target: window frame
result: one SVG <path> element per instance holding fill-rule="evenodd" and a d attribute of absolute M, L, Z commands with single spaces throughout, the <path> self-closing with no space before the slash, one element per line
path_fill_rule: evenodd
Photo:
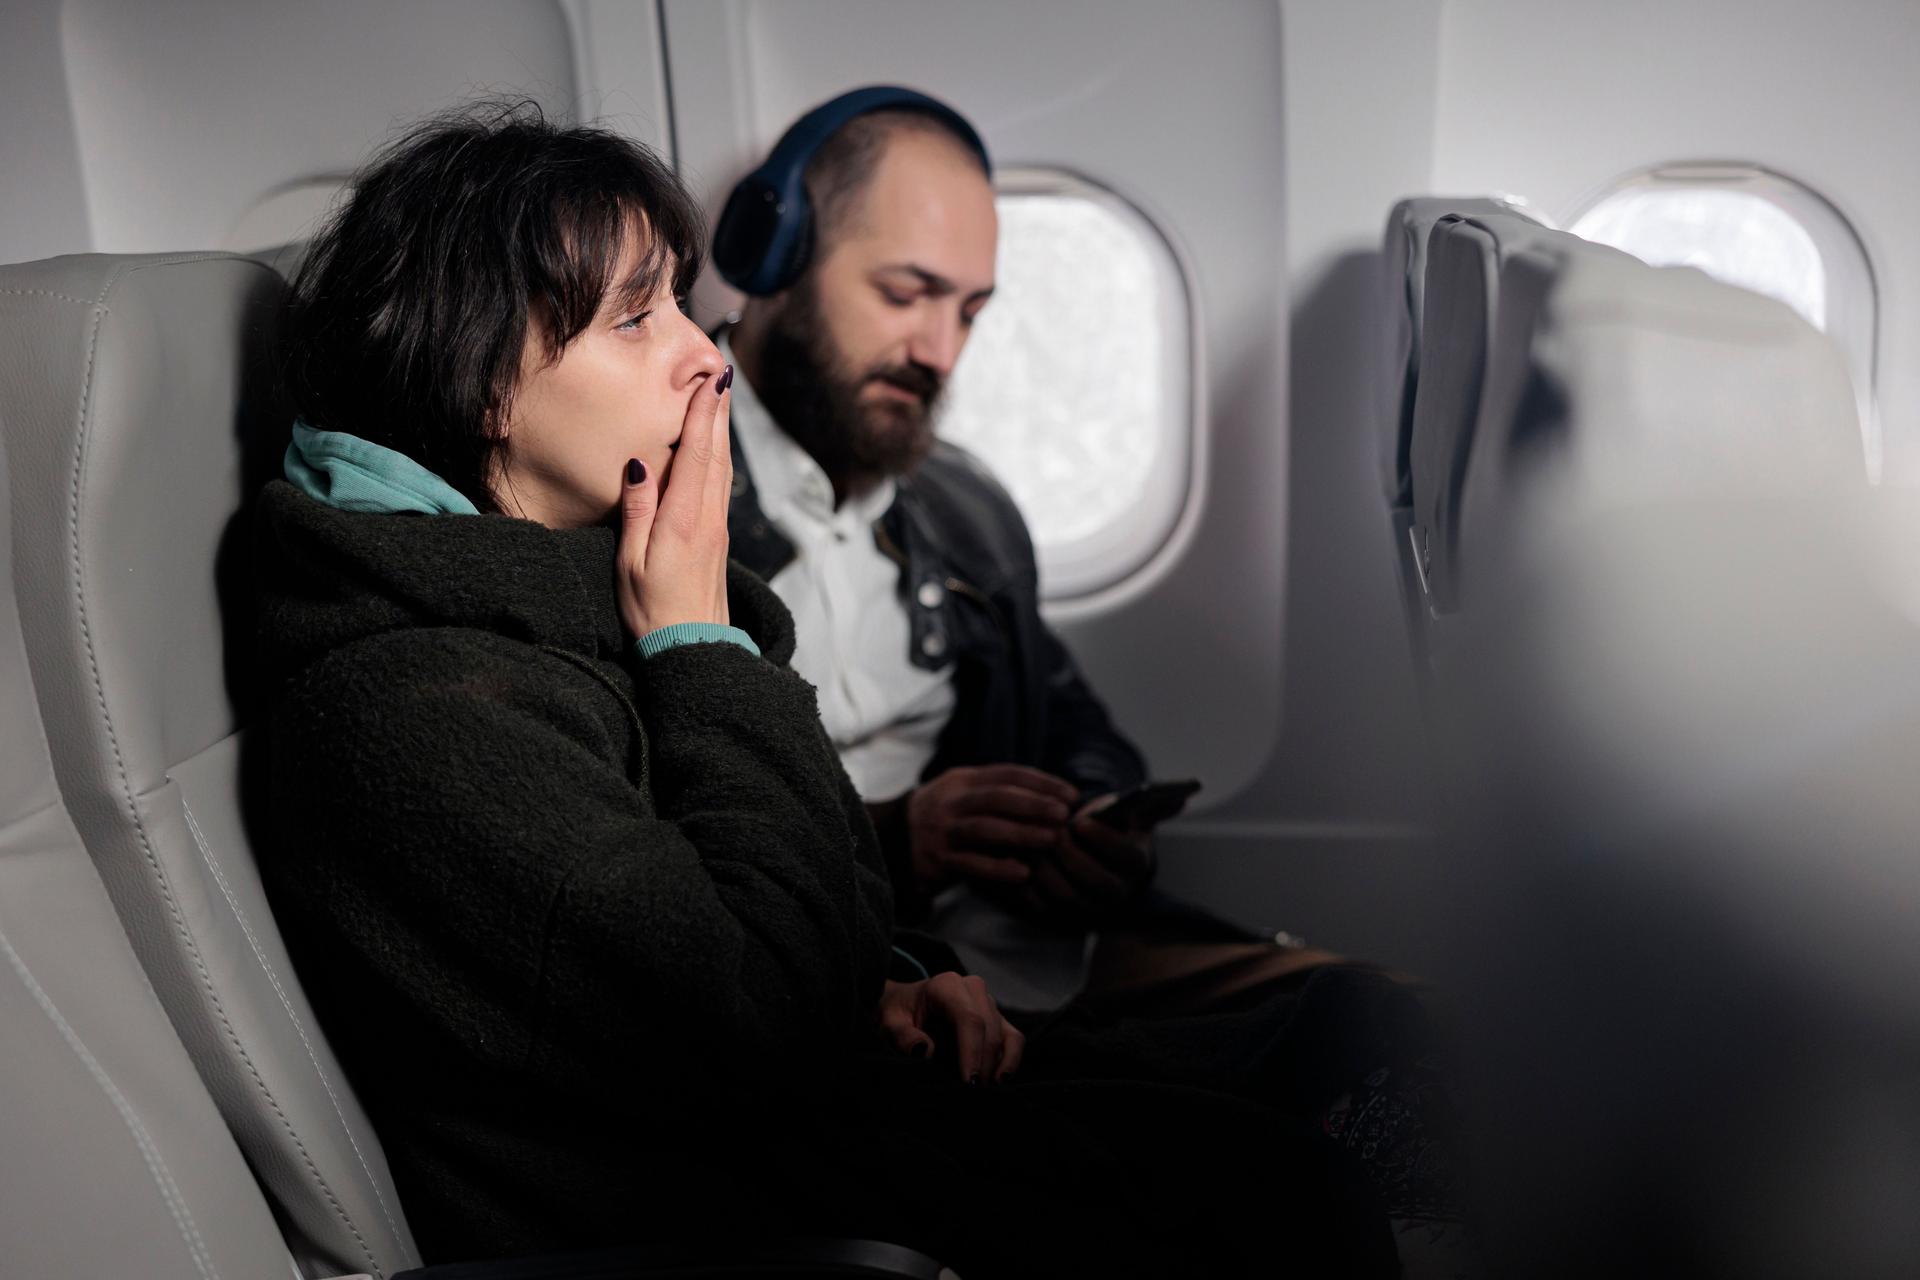
<path fill-rule="evenodd" d="M 1162 351 L 1169 359 L 1156 418 L 1167 455 L 1146 492 L 1125 518 L 1111 520 L 1091 534 L 1043 546 L 1035 539 L 1042 600 L 1050 614 L 1096 612 L 1146 575 L 1186 522 L 1200 486 L 1204 454 L 1200 334 L 1195 318 L 1201 314 L 1189 267 L 1164 229 L 1136 204 L 1110 188 L 1065 168 L 1032 165 L 997 167 L 994 181 L 996 205 L 1004 198 L 1062 197 L 1094 204 L 1134 232 L 1152 266 L 1167 308 L 1160 313 Z M 986 458 L 989 468 L 1000 474 L 992 458 Z"/>
<path fill-rule="evenodd" d="M 1826 274 L 1826 322 L 1822 330 L 1837 348 L 1853 383 L 1868 475 L 1873 484 L 1881 480 L 1885 452 L 1883 428 L 1877 405 L 1881 304 L 1879 280 L 1867 245 L 1854 224 L 1834 202 L 1810 184 L 1779 171 L 1748 161 L 1674 161 L 1635 171 L 1605 185 L 1577 206 L 1563 224 L 1576 233 L 1584 219 L 1617 197 L 1648 190 L 1714 187 L 1760 198 L 1790 217 L 1811 239 Z"/>

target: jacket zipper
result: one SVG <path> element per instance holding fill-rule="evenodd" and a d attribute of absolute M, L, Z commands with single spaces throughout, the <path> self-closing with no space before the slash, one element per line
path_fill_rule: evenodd
<path fill-rule="evenodd" d="M 997 605 L 982 591 L 958 577 L 949 575 L 943 579 L 943 585 L 948 590 L 967 597 L 983 607 L 1004 639 L 1008 633 L 1004 618 Z M 909 560 L 893 541 L 883 525 L 876 522 L 874 528 L 883 551 L 903 569 L 912 570 Z"/>
<path fill-rule="evenodd" d="M 945 587 L 949 590 L 968 597 L 983 607 L 992 619 L 996 628 L 1005 639 L 1007 631 L 1003 616 L 997 605 L 987 595 L 968 583 L 956 577 L 949 576 L 944 581 Z"/>

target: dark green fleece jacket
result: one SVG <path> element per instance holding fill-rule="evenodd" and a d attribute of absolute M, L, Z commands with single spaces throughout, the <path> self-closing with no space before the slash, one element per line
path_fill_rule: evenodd
<path fill-rule="evenodd" d="M 730 616 L 761 648 L 692 643 L 641 661 L 622 632 L 614 597 L 614 535 L 607 529 L 560 531 L 501 516 L 440 517 L 340 511 L 275 481 L 261 498 L 259 585 L 269 717 L 264 745 L 273 828 L 262 869 L 303 978 L 383 1138 L 413 1224 L 429 1261 L 571 1244 L 616 1230 L 624 1212 L 645 1237 L 647 1213 L 633 1169 L 648 1166 L 682 1190 L 753 1156 L 754 1143 L 812 1072 L 867 1043 L 889 954 L 891 906 L 884 864 L 870 824 L 820 725 L 811 687 L 791 672 L 792 620 L 769 588 L 736 565 L 729 574 Z"/>

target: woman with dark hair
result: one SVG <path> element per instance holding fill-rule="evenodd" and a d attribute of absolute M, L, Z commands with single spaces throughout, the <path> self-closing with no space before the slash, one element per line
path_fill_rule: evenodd
<path fill-rule="evenodd" d="M 819 724 L 812 689 L 789 670 L 792 624 L 770 589 L 726 561 L 728 367 L 678 306 L 700 262 L 698 211 L 670 171 L 636 143 L 509 104 L 428 121 L 379 155 L 317 238 L 298 274 L 285 335 L 287 384 L 299 414 L 285 475 L 262 495 L 261 578 L 274 837 L 262 868 L 303 977 L 382 1136 L 418 1239 L 430 1261 L 590 1246 L 805 1234 L 863 1235 L 921 1247 L 968 1274 L 1231 1274 L 1304 1262 L 1320 1275 L 1392 1269 L 1382 1217 L 1311 1123 L 1341 1092 L 1326 1022 L 1339 975 L 1287 1007 L 1189 1035 L 1166 1023 L 1135 1045 L 1126 1027 L 1043 1037 L 1023 1070 L 1024 1038 L 935 944 L 894 935 L 886 871 L 871 827 Z"/>

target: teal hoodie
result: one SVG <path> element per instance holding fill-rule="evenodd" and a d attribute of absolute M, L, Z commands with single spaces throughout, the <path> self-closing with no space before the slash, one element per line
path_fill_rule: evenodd
<path fill-rule="evenodd" d="M 307 496 L 337 509 L 375 514 L 480 515 L 474 503 L 434 473 L 403 454 L 347 433 L 319 430 L 297 419 L 282 466 L 287 480 Z M 706 642 L 734 643 L 759 655 L 758 645 L 744 630 L 716 623 L 682 623 L 654 630 L 636 642 L 637 651 L 645 658 L 677 645 Z"/>

